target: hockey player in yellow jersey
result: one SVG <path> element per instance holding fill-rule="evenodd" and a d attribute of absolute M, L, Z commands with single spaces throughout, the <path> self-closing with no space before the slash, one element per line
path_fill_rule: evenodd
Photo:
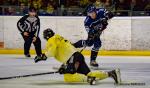
<path fill-rule="evenodd" d="M 61 36 L 57 34 L 56 34 L 52 31 L 53 30 L 49 28 L 45 30 L 44 29 L 43 35 L 45 40 L 46 39 L 47 41 L 45 53 L 41 56 L 42 57 L 36 56 L 35 59 L 34 59 L 36 63 L 39 61 L 48 59 L 46 58 L 49 57 L 53 57 L 57 60 L 63 64 L 59 69 L 59 73 L 64 75 L 64 81 L 68 83 L 77 82 L 87 82 L 91 84 L 92 86 L 98 80 L 106 79 L 106 78 L 110 77 L 114 79 L 116 84 L 119 84 L 121 82 L 120 71 L 121 70 L 117 69 L 108 72 L 100 71 L 90 71 L 89 67 L 87 65 L 84 60 L 84 56 L 78 51 L 77 50 L 69 41 L 65 39 Z"/>

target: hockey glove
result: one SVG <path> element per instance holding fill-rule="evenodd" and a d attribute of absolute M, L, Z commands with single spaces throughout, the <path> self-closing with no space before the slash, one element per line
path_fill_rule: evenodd
<path fill-rule="evenodd" d="M 114 13 L 109 11 L 110 12 L 106 13 L 106 16 L 108 19 L 112 19 L 115 15 Z"/>
<path fill-rule="evenodd" d="M 101 20 L 102 26 L 103 26 L 101 32 L 102 30 L 103 32 L 104 28 L 105 30 L 108 24 L 107 20 L 108 19 L 104 18 Z"/>
<path fill-rule="evenodd" d="M 67 66 L 63 64 L 62 64 L 58 71 L 60 74 L 65 74 L 66 72 Z"/>
<path fill-rule="evenodd" d="M 72 74 L 76 73 L 76 71 L 73 65 L 73 64 L 66 65 L 62 64 L 58 71 L 61 75 L 62 74 L 68 73 Z"/>

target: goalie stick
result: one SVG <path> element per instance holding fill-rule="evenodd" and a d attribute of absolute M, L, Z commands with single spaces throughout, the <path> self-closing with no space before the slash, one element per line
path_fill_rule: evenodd
<path fill-rule="evenodd" d="M 37 76 L 50 74 L 60 73 L 57 71 L 53 71 L 55 72 L 48 72 L 38 73 L 25 75 L 15 76 L 5 77 L 1 77 L 0 80 L 15 79 L 18 78 L 23 78 L 28 77 Z"/>

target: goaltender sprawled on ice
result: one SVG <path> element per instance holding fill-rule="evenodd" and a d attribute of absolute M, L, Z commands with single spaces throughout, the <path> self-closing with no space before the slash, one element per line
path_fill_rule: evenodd
<path fill-rule="evenodd" d="M 64 81 L 68 83 L 77 82 L 86 82 L 92 84 L 90 85 L 96 84 L 94 83 L 98 80 L 102 80 L 105 79 L 109 77 L 113 78 L 116 84 L 117 84 L 121 83 L 120 70 L 118 69 L 113 70 L 108 72 L 100 71 L 90 71 L 90 70 L 86 63 L 85 64 L 84 56 L 78 51 L 77 50 L 69 41 L 65 39 L 61 36 L 57 34 L 56 34 L 52 31 L 53 30 L 49 28 L 45 30 L 44 30 L 43 34 L 44 38 L 45 39 L 47 40 L 46 49 L 45 53 L 41 56 L 36 56 L 34 60 L 35 60 L 36 64 L 39 61 L 44 60 L 48 59 L 46 58 L 52 56 L 57 60 L 63 64 L 59 69 L 59 73 L 64 75 Z"/>

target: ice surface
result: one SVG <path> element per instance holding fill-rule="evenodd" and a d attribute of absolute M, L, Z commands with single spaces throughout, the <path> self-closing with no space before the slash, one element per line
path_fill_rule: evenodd
<path fill-rule="evenodd" d="M 116 68 L 120 68 L 121 70 L 121 76 L 124 83 L 128 83 L 132 82 L 139 83 L 145 83 L 145 85 L 114 85 L 114 81 L 113 80 L 109 78 L 104 80 L 99 81 L 96 85 L 92 85 L 92 86 L 86 83 L 80 83 L 72 84 L 64 83 L 63 80 L 63 75 L 55 74 L 39 76 L 30 77 L 13 79 L 7 80 L 0 80 L 0 88 L 92 88 L 90 87 L 95 88 L 150 88 L 150 57 L 120 57 L 112 56 L 114 57 L 108 56 L 110 57 L 105 56 L 101 56 L 97 58 L 97 60 L 100 64 L 100 68 L 106 71 Z M 53 69 L 52 68 L 60 65 L 61 64 L 52 58 L 50 58 L 46 61 L 43 61 L 38 63 L 34 63 L 33 58 L 25 58 L 24 56 L 20 55 L 0 55 L 0 77 L 4 77 L 13 76 L 30 74 L 37 73 L 53 71 L 56 71 Z M 90 58 L 86 57 L 86 60 L 89 65 L 89 59 Z"/>

